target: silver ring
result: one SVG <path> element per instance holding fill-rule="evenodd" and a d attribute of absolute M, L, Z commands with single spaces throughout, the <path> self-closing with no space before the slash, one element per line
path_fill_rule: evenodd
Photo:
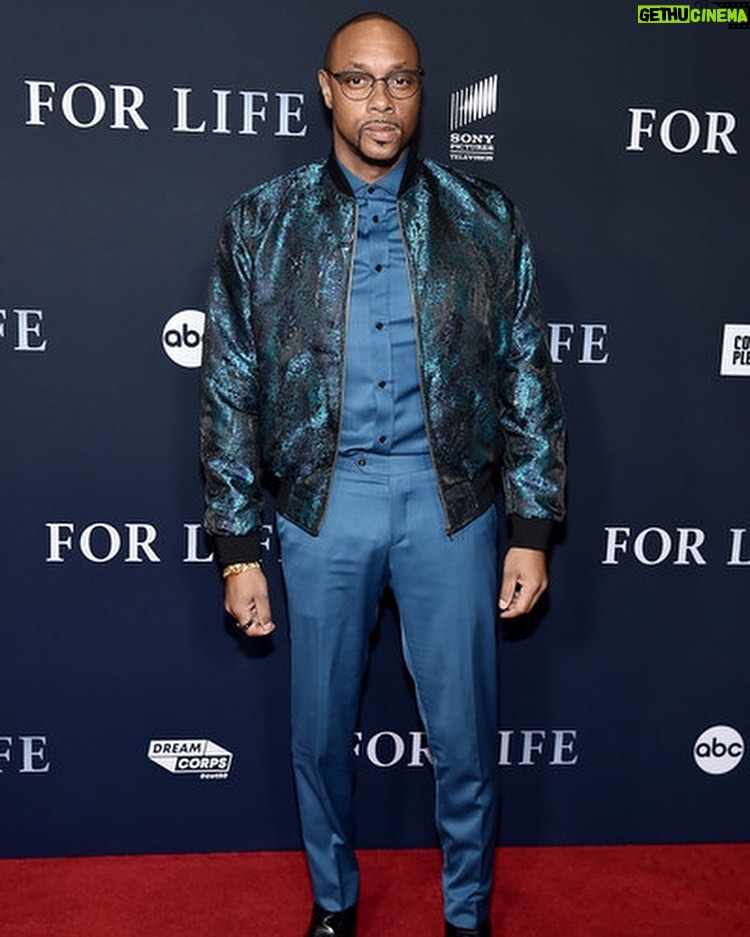
<path fill-rule="evenodd" d="M 252 622 L 248 622 L 248 623 L 244 625 L 236 619 L 235 621 L 235 626 L 239 629 L 244 632 L 252 626 Z"/>

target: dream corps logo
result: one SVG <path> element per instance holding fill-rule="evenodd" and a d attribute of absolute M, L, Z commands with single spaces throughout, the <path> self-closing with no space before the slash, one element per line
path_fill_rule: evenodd
<path fill-rule="evenodd" d="M 482 133 L 472 132 L 462 129 L 497 113 L 499 96 L 498 74 L 494 74 L 451 94 L 449 100 L 450 159 L 462 161 L 493 161 L 495 152 L 494 133 Z"/>
<path fill-rule="evenodd" d="M 207 739 L 183 739 L 179 740 L 150 740 L 147 758 L 170 773 L 177 775 L 197 775 L 202 779 L 226 779 L 231 769 L 233 754 L 221 746 Z"/>

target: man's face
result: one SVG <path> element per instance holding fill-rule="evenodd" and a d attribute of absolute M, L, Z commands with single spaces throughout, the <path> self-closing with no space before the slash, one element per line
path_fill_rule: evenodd
<path fill-rule="evenodd" d="M 345 97 L 337 80 L 321 69 L 318 74 L 319 83 L 326 106 L 332 111 L 334 153 L 344 166 L 365 181 L 374 181 L 386 174 L 399 160 L 417 127 L 420 103 L 420 92 L 408 99 L 395 100 L 388 95 L 384 82 L 377 82 L 369 98 L 356 102 Z M 331 73 L 351 70 L 368 72 L 377 77 L 384 77 L 394 70 L 419 68 L 418 52 L 408 34 L 395 24 L 384 20 L 373 19 L 348 26 L 336 39 L 330 53 L 328 68 Z"/>

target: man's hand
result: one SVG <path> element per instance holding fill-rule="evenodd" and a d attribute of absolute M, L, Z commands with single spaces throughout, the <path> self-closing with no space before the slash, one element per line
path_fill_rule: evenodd
<path fill-rule="evenodd" d="M 241 573 L 228 576 L 225 580 L 225 609 L 243 628 L 245 634 L 251 637 L 266 636 L 276 628 L 272 618 L 266 578 L 260 569 L 251 569 Z"/>
<path fill-rule="evenodd" d="M 504 563 L 503 576 L 498 605 L 501 618 L 513 618 L 521 616 L 531 610 L 548 585 L 546 553 L 541 550 L 517 547 L 511 547 L 507 552 Z"/>

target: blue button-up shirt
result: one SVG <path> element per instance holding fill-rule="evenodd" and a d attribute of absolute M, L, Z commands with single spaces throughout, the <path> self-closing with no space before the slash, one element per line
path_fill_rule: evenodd
<path fill-rule="evenodd" d="M 374 183 L 366 183 L 342 166 L 358 204 L 358 228 L 348 318 L 344 410 L 339 452 L 347 456 L 362 451 L 383 454 L 428 454 L 428 447 L 419 384 L 413 306 L 396 201 L 406 162 L 404 157 L 389 173 Z"/>

